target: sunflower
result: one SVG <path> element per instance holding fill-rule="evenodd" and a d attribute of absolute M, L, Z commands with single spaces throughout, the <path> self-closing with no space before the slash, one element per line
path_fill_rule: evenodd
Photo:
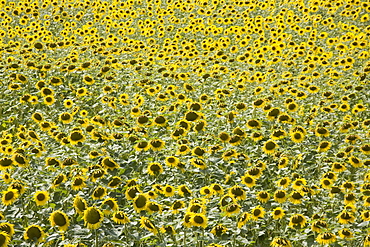
<path fill-rule="evenodd" d="M 263 139 L 263 137 L 262 133 L 258 132 L 253 132 L 250 137 L 253 141 L 258 142 L 258 141 Z"/>
<path fill-rule="evenodd" d="M 7 157 L 0 159 L 0 170 L 4 170 L 10 168 L 13 164 L 13 160 L 9 158 L 5 158 Z"/>
<path fill-rule="evenodd" d="M 7 233 L 10 238 L 14 235 L 15 231 L 14 230 L 14 225 L 10 223 L 6 222 L 2 222 L 4 223 L 0 223 L 0 232 L 4 232 Z M 0 243 L 0 245 L 1 247 L 2 245 Z M 1 243 L 1 240 L 0 242 Z"/>
<path fill-rule="evenodd" d="M 198 146 L 192 149 L 192 155 L 202 158 L 203 156 L 206 152 L 206 150 Z"/>
<path fill-rule="evenodd" d="M 68 229 L 69 223 L 69 219 L 67 215 L 63 212 L 59 210 L 55 211 L 50 215 L 49 220 L 51 224 L 52 227 L 56 226 L 58 227 L 60 231 L 64 232 Z"/>
<path fill-rule="evenodd" d="M 356 202 L 356 198 L 354 193 L 349 193 L 345 195 L 344 196 L 344 204 L 347 205 L 349 204 L 354 205 Z"/>
<path fill-rule="evenodd" d="M 363 221 L 370 221 L 370 211 L 368 210 L 363 211 L 361 213 L 361 217 Z"/>
<path fill-rule="evenodd" d="M 219 225 L 214 226 L 211 231 L 211 233 L 215 236 L 220 237 L 226 233 L 228 229 L 222 224 L 217 224 Z"/>
<path fill-rule="evenodd" d="M 207 166 L 204 160 L 196 158 L 191 158 L 190 161 L 191 165 L 193 165 L 193 166 L 203 170 L 203 168 L 204 170 Z"/>
<path fill-rule="evenodd" d="M 274 130 L 270 136 L 272 140 L 279 140 L 285 138 L 285 136 L 288 134 L 282 129 L 276 129 L 278 130 Z"/>
<path fill-rule="evenodd" d="M 174 156 L 169 156 L 165 158 L 165 161 L 168 166 L 172 167 L 176 167 L 179 163 L 180 162 L 179 158 L 178 158 Z"/>
<path fill-rule="evenodd" d="M 259 205 L 251 209 L 251 218 L 255 221 L 256 221 L 260 218 L 263 218 L 265 214 L 265 212 L 264 208 Z"/>
<path fill-rule="evenodd" d="M 297 178 L 292 184 L 292 188 L 296 190 L 301 190 L 307 183 L 306 179 L 302 178 Z"/>
<path fill-rule="evenodd" d="M 234 198 L 237 200 L 245 200 L 246 198 L 246 193 L 243 188 L 237 185 L 235 185 L 229 189 L 229 194 Z"/>
<path fill-rule="evenodd" d="M 147 169 L 148 173 L 153 176 L 158 175 L 162 173 L 163 173 L 163 168 L 161 164 L 157 162 L 151 162 L 153 163 L 149 163 Z"/>
<path fill-rule="evenodd" d="M 279 237 L 275 237 L 270 244 L 271 247 L 291 247 L 291 244 L 289 240 Z"/>
<path fill-rule="evenodd" d="M 317 127 L 315 130 L 315 135 L 319 137 L 328 137 L 330 134 L 329 130 L 327 128 L 323 127 Z"/>
<path fill-rule="evenodd" d="M 205 198 L 209 198 L 210 197 L 213 195 L 213 191 L 209 186 L 205 186 L 200 189 L 200 194 L 204 196 Z"/>
<path fill-rule="evenodd" d="M 85 180 L 82 176 L 77 176 L 75 177 L 74 177 L 71 183 L 72 190 L 80 190 L 85 187 L 86 187 Z"/>
<path fill-rule="evenodd" d="M 338 222 L 342 224 L 346 224 L 353 223 L 355 220 L 355 218 L 352 213 L 347 211 L 348 210 L 344 210 L 336 217 L 338 218 Z"/>
<path fill-rule="evenodd" d="M 290 134 L 290 135 L 293 142 L 297 143 L 301 143 L 304 139 L 304 137 L 305 137 L 303 133 L 299 131 L 297 131 Z"/>
<path fill-rule="evenodd" d="M 327 178 L 323 178 L 320 180 L 320 184 L 322 188 L 326 189 L 330 189 L 333 184 L 333 180 Z"/>
<path fill-rule="evenodd" d="M 38 206 L 42 206 L 46 204 L 50 198 L 49 193 L 46 191 L 37 191 L 36 193 L 35 191 L 34 197 L 33 195 L 34 200 Z"/>
<path fill-rule="evenodd" d="M 31 225 L 26 228 L 24 234 L 24 239 L 26 240 L 31 239 L 29 240 L 35 241 L 38 243 L 43 242 L 45 237 L 45 234 L 41 227 L 37 225 Z"/>
<path fill-rule="evenodd" d="M 353 237 L 353 232 L 348 229 L 344 228 L 346 229 L 341 229 L 338 233 L 341 238 L 344 239 L 352 239 Z"/>
<path fill-rule="evenodd" d="M 139 152 L 142 151 L 146 151 L 150 149 L 150 147 L 149 142 L 145 141 L 139 141 L 139 143 L 138 141 L 134 147 L 135 150 Z"/>
<path fill-rule="evenodd" d="M 122 211 L 117 211 L 113 213 L 112 220 L 117 224 L 125 224 L 129 222 L 130 222 L 130 221 L 126 214 Z"/>
<path fill-rule="evenodd" d="M 289 200 L 294 204 L 299 204 L 303 201 L 300 201 L 303 199 L 304 195 L 303 190 L 302 192 L 300 191 L 292 191 L 290 195 Z"/>
<path fill-rule="evenodd" d="M 335 172 L 342 172 L 346 170 L 346 168 L 345 164 L 340 163 L 338 162 L 334 162 L 332 165 L 332 170 Z"/>
<path fill-rule="evenodd" d="M 179 210 L 185 207 L 185 203 L 182 201 L 178 200 L 174 202 L 170 208 L 171 211 L 172 209 L 172 213 L 175 214 L 179 213 Z"/>
<path fill-rule="evenodd" d="M 116 200 L 116 199 L 110 197 L 110 198 L 105 199 L 102 203 L 101 206 L 103 208 L 103 212 L 105 215 L 109 215 L 113 212 L 118 210 L 118 204 Z"/>
<path fill-rule="evenodd" d="M 76 144 L 84 142 L 86 139 L 86 138 L 82 132 L 80 131 L 73 131 L 73 133 L 72 131 L 68 137 L 69 142 L 73 145 L 77 145 Z"/>
<path fill-rule="evenodd" d="M 156 235 L 158 232 L 157 228 L 155 226 L 149 219 L 149 218 L 142 216 L 140 220 L 141 227 L 146 229 Z"/>
<path fill-rule="evenodd" d="M 319 143 L 317 150 L 317 152 L 325 152 L 329 150 L 332 144 L 330 142 L 326 141 L 323 141 Z"/>
<path fill-rule="evenodd" d="M 280 207 L 276 207 L 271 213 L 271 217 L 272 216 L 274 220 L 282 219 L 285 215 L 285 210 Z"/>
<path fill-rule="evenodd" d="M 352 166 L 356 168 L 364 166 L 363 165 L 363 164 L 362 160 L 352 155 L 353 156 L 349 157 L 349 162 Z"/>
<path fill-rule="evenodd" d="M 304 215 L 300 214 L 296 214 L 294 215 L 290 218 L 289 227 L 295 228 L 293 227 L 297 226 L 300 226 L 302 228 L 306 225 L 307 221 Z"/>
<path fill-rule="evenodd" d="M 68 124 L 72 122 L 73 118 L 73 117 L 70 113 L 66 112 L 62 113 L 59 116 L 59 121 L 63 123 L 64 124 Z"/>
<path fill-rule="evenodd" d="M 174 196 L 175 192 L 175 188 L 172 186 L 167 184 L 163 189 L 163 194 L 167 197 L 169 197 Z"/>
<path fill-rule="evenodd" d="M 11 239 L 11 237 L 4 231 L 0 231 L 0 247 L 7 247 Z"/>
<path fill-rule="evenodd" d="M 95 229 L 99 228 L 102 221 L 103 221 L 104 217 L 103 213 L 98 209 L 94 207 L 88 207 L 84 212 L 83 214 L 83 218 L 86 226 L 90 229 Z"/>
<path fill-rule="evenodd" d="M 149 199 L 147 195 L 145 194 L 139 194 L 133 199 L 133 203 L 134 209 L 138 212 L 142 212 L 140 211 L 146 210 L 147 204 L 149 203 Z"/>
<path fill-rule="evenodd" d="M 323 229 L 329 228 L 328 227 L 328 225 L 326 221 L 319 219 L 315 221 L 314 221 L 311 226 L 312 231 L 315 232 L 319 233 L 323 231 Z"/>
<path fill-rule="evenodd" d="M 165 146 L 165 142 L 159 139 L 154 139 L 149 142 L 150 148 L 154 151 L 158 151 L 162 150 Z"/>
<path fill-rule="evenodd" d="M 2 198 L 2 202 L 5 206 L 9 206 L 9 205 L 13 204 L 14 201 L 19 197 L 19 193 L 17 189 L 9 189 L 7 190 L 2 192 L 3 194 Z"/>
<path fill-rule="evenodd" d="M 106 157 L 101 160 L 101 163 L 105 169 L 112 170 L 116 169 L 120 167 L 113 159 L 109 157 Z"/>
<path fill-rule="evenodd" d="M 82 215 L 87 208 L 87 204 L 86 200 L 78 195 L 74 198 L 73 205 L 73 206 L 75 210 L 78 214 Z"/>
<path fill-rule="evenodd" d="M 189 222 L 191 226 L 206 228 L 208 223 L 208 219 L 207 218 L 204 214 L 200 213 L 191 213 L 190 216 Z"/>
<path fill-rule="evenodd" d="M 250 175 L 246 173 L 245 175 L 241 177 L 241 183 L 242 183 L 249 187 L 250 188 L 251 188 L 256 185 L 256 179 L 255 177 Z"/>
<path fill-rule="evenodd" d="M 277 181 L 277 186 L 281 187 L 286 188 L 288 187 L 291 181 L 289 177 L 284 177 Z"/>
<path fill-rule="evenodd" d="M 279 147 L 277 143 L 272 140 L 269 140 L 264 143 L 263 150 L 266 154 L 270 154 L 270 155 L 275 153 L 276 149 Z"/>
<path fill-rule="evenodd" d="M 279 203 L 284 203 L 287 199 L 287 195 L 286 191 L 282 190 L 277 190 L 276 192 L 275 190 L 274 196 L 274 200 Z"/>
<path fill-rule="evenodd" d="M 336 237 L 333 233 L 327 232 L 319 234 L 316 238 L 316 241 L 320 244 L 330 244 L 336 242 Z"/>
<path fill-rule="evenodd" d="M 101 186 L 98 186 L 93 192 L 91 196 L 92 196 L 92 198 L 96 200 L 101 199 L 105 196 L 107 195 L 107 189 Z"/>
<path fill-rule="evenodd" d="M 366 237 L 364 239 L 364 247 L 369 247 L 370 245 L 370 233 L 368 233 Z"/>
<path fill-rule="evenodd" d="M 236 215 L 240 212 L 241 206 L 239 204 L 235 203 L 230 203 L 232 204 L 229 204 L 221 210 L 223 211 L 225 216 L 230 217 L 232 217 Z"/>

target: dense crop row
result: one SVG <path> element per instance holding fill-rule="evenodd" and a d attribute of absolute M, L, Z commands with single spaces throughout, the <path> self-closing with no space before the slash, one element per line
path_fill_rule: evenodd
<path fill-rule="evenodd" d="M 4 1 L 0 1 L 0 159 L 2 202 L 0 206 L 0 246 L 259 246 L 370 246 L 370 155 L 369 71 L 370 2 L 356 0 L 346 1 L 258 1 L 254 0 L 234 1 L 213 0 L 121 1 L 80 0 L 46 1 Z"/>

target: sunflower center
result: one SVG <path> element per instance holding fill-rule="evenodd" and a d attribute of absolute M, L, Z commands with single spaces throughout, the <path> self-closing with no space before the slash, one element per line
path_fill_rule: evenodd
<path fill-rule="evenodd" d="M 198 224 L 202 224 L 204 221 L 203 217 L 197 215 L 197 216 L 194 217 L 194 222 L 196 222 Z"/>
<path fill-rule="evenodd" d="M 65 224 L 67 223 L 65 217 L 65 216 L 59 213 L 58 213 L 54 215 L 54 223 L 55 221 L 56 225 L 61 226 L 67 225 Z"/>
<path fill-rule="evenodd" d="M 39 239 L 41 236 L 42 235 L 40 229 L 37 227 L 32 227 L 28 229 L 27 232 L 27 236 L 31 239 Z"/>
<path fill-rule="evenodd" d="M 99 222 L 101 219 L 101 217 L 98 211 L 94 208 L 93 208 L 87 212 L 87 216 L 86 218 L 87 222 L 91 224 L 95 224 Z"/>
<path fill-rule="evenodd" d="M 40 201 L 46 200 L 44 199 L 46 198 L 44 194 L 38 194 L 37 196 L 37 200 Z"/>
<path fill-rule="evenodd" d="M 144 196 L 140 195 L 136 200 L 135 203 L 136 207 L 141 208 L 145 207 L 147 202 L 147 198 Z"/>

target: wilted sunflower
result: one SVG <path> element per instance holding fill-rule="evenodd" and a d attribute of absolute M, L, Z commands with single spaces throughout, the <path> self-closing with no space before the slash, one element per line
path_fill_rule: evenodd
<path fill-rule="evenodd" d="M 113 213 L 113 218 L 112 216 L 113 221 L 117 224 L 125 224 L 129 222 L 130 221 L 126 214 L 122 211 L 117 211 Z"/>
<path fill-rule="evenodd" d="M 319 219 L 315 221 L 314 221 L 311 226 L 312 231 L 315 232 L 319 233 L 326 229 L 327 227 L 328 229 L 328 225 L 326 221 Z"/>
<path fill-rule="evenodd" d="M 69 219 L 67 215 L 63 212 L 59 210 L 56 210 L 58 211 L 54 211 L 50 216 L 49 219 L 51 226 L 56 226 L 58 227 L 60 231 L 64 232 L 68 229 L 69 223 Z"/>
<path fill-rule="evenodd" d="M 84 212 L 83 217 L 85 224 L 89 229 L 95 229 L 99 228 L 102 221 L 103 221 L 104 217 L 103 213 L 98 209 L 94 207 L 88 207 Z"/>
<path fill-rule="evenodd" d="M 33 195 L 34 200 L 38 206 L 42 206 L 46 204 L 50 198 L 49 193 L 46 191 L 37 191 L 36 193 L 35 191 L 34 197 Z"/>
<path fill-rule="evenodd" d="M 38 243 L 43 242 L 45 237 L 45 234 L 41 227 L 37 225 L 31 225 L 26 228 L 24 234 L 24 239 L 27 240 L 29 239 Z"/>
<path fill-rule="evenodd" d="M 164 233 L 172 235 L 175 235 L 176 233 L 176 232 L 173 226 L 166 225 L 168 226 L 162 226 L 160 229 L 161 232 Z"/>

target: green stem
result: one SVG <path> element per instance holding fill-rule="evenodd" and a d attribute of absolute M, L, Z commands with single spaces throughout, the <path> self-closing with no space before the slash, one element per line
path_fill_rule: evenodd
<path fill-rule="evenodd" d="M 95 240 L 95 247 L 98 247 L 99 242 L 98 244 L 98 238 L 97 229 L 94 230 Z"/>

